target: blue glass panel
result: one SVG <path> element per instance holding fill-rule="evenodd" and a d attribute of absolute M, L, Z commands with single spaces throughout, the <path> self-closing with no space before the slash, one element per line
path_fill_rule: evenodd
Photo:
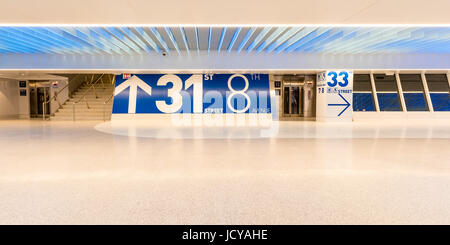
<path fill-rule="evenodd" d="M 398 95 L 397 93 L 377 93 L 378 101 L 379 101 L 380 111 L 401 111 L 401 108 Z"/>
<path fill-rule="evenodd" d="M 371 93 L 353 93 L 353 110 L 356 111 L 375 111 L 374 105 Z"/>
<path fill-rule="evenodd" d="M 450 111 L 450 94 L 448 93 L 430 93 L 431 100 L 433 105 L 434 111 Z"/>
<path fill-rule="evenodd" d="M 428 108 L 425 101 L 424 94 L 422 93 L 403 93 L 404 97 L 407 111 L 428 111 Z"/>

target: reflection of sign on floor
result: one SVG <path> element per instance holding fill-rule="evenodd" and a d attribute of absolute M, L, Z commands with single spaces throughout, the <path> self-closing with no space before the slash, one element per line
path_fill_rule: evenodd
<path fill-rule="evenodd" d="M 317 74 L 317 119 L 327 121 L 327 120 L 340 121 L 351 121 L 352 119 L 353 79 L 353 71 L 341 70 L 332 70 Z"/>

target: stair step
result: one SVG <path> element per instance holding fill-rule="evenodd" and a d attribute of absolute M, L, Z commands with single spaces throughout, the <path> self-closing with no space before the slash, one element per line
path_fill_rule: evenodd
<path fill-rule="evenodd" d="M 73 93 L 71 98 L 62 105 L 51 119 L 54 120 L 68 120 L 72 121 L 73 119 L 74 107 L 75 109 L 75 120 L 87 120 L 104 121 L 104 115 L 106 120 L 110 120 L 112 113 L 112 99 L 106 104 L 103 103 L 110 98 L 114 93 L 115 86 L 111 84 L 104 84 L 104 86 L 100 83 L 93 85 L 82 85 Z M 87 101 L 89 108 L 86 107 L 86 101 Z M 78 102 L 75 105 L 74 102 Z"/>

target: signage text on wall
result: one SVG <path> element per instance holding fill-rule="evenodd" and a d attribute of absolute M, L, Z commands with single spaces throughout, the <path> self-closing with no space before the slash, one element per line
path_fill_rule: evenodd
<path fill-rule="evenodd" d="M 353 79 L 353 71 L 347 70 L 328 70 L 317 75 L 317 90 L 316 117 L 318 121 L 339 121 L 352 122 L 352 117 Z"/>
<path fill-rule="evenodd" d="M 270 106 L 269 79 L 268 74 L 260 74 L 256 75 L 246 74 L 134 74 L 124 75 L 116 77 L 116 84 L 114 96 L 113 113 L 143 114 L 166 113 L 164 114 L 180 113 L 271 113 Z"/>

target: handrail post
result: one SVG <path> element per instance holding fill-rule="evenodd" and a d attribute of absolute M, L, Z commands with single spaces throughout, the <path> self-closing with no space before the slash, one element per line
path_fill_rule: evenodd
<path fill-rule="evenodd" d="M 107 103 L 103 102 L 103 121 L 107 121 L 105 119 L 105 112 L 106 108 L 105 110 L 105 104 Z"/>
<path fill-rule="evenodd" d="M 45 102 L 41 103 L 43 104 L 43 119 L 45 122 Z"/>
<path fill-rule="evenodd" d="M 73 102 L 73 121 L 75 121 L 75 102 Z"/>
<path fill-rule="evenodd" d="M 104 81 L 103 80 L 103 75 L 102 73 L 101 80 L 101 81 L 103 89 L 105 89 Z"/>
<path fill-rule="evenodd" d="M 95 97 L 97 100 L 98 96 L 94 85 L 92 85 L 93 90 L 94 90 Z"/>

